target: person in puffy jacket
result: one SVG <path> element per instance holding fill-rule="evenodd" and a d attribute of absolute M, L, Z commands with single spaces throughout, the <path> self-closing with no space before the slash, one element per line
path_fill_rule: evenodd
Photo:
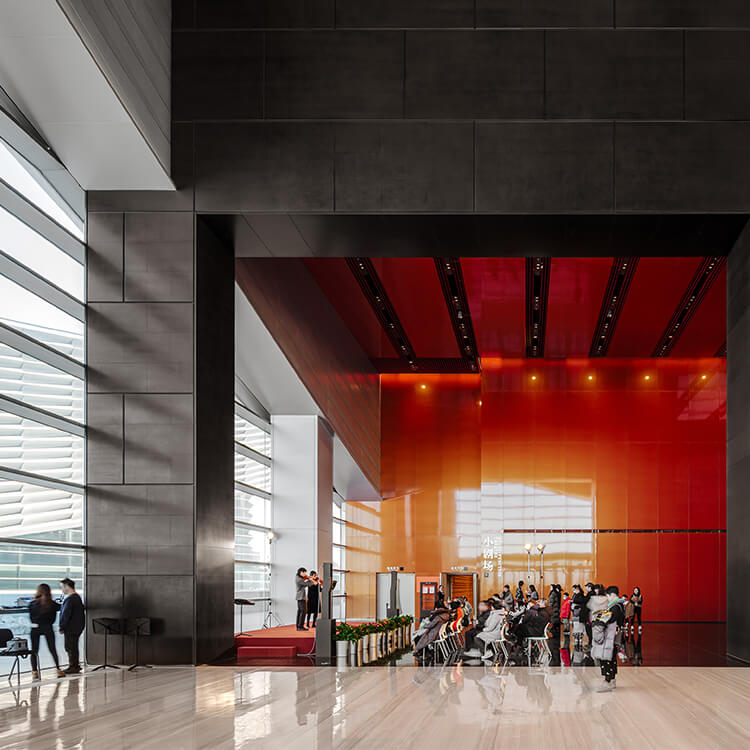
<path fill-rule="evenodd" d="M 568 592 L 563 592 L 560 610 L 560 618 L 563 624 L 563 632 L 566 636 L 570 631 L 571 605 L 572 604 Z"/>

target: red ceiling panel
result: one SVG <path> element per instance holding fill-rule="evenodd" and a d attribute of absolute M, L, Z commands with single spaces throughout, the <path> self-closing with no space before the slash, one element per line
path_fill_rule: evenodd
<path fill-rule="evenodd" d="M 724 266 L 700 304 L 672 349 L 671 356 L 678 357 L 706 357 L 715 355 L 718 349 L 726 341 L 726 266 Z"/>
<path fill-rule="evenodd" d="M 649 357 L 680 301 L 701 261 L 701 258 L 641 258 L 613 336 L 608 355 L 615 357 Z"/>
<path fill-rule="evenodd" d="M 596 326 L 612 263 L 612 258 L 552 258 L 547 314 L 547 323 L 544 353 L 546 357 L 588 357 L 593 334 Z"/>
<path fill-rule="evenodd" d="M 339 258 L 326 258 L 324 259 L 304 259 L 305 264 L 344 322 L 351 331 L 369 358 L 396 357 L 396 353 L 358 283 L 349 268 L 345 259 Z"/>
<path fill-rule="evenodd" d="M 461 260 L 471 315 L 481 356 L 492 357 L 518 357 L 524 355 L 525 300 L 525 258 L 492 258 Z"/>
<path fill-rule="evenodd" d="M 433 258 L 383 258 L 371 260 L 417 356 L 421 357 L 447 357 L 452 358 L 461 357 Z"/>

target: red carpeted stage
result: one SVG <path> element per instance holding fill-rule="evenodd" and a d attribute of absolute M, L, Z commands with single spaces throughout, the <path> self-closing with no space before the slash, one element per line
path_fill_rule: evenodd
<path fill-rule="evenodd" d="M 277 627 L 251 631 L 235 635 L 235 643 L 238 659 L 257 658 L 294 658 L 299 655 L 305 655 L 313 650 L 315 633 L 313 629 L 306 631 L 297 631 L 294 625 Z"/>

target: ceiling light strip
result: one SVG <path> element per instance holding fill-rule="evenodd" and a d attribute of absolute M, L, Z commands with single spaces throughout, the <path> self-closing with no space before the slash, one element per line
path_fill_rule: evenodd
<path fill-rule="evenodd" d="M 347 263 L 395 350 L 398 355 L 407 362 L 411 371 L 417 371 L 419 368 L 416 355 L 407 335 L 400 321 L 370 258 L 347 258 Z"/>
<path fill-rule="evenodd" d="M 592 339 L 589 356 L 593 358 L 606 356 L 610 345 L 633 278 L 639 262 L 639 257 L 614 257 L 596 327 Z"/>
<path fill-rule="evenodd" d="M 526 344 L 526 356 L 532 358 L 544 357 L 544 353 L 551 259 L 547 257 L 528 257 L 526 261 L 526 328 L 525 332 Z"/>
<path fill-rule="evenodd" d="M 481 368 L 480 359 L 463 278 L 460 258 L 434 258 L 436 269 L 438 274 L 459 350 L 463 359 L 467 360 L 470 372 L 478 372 Z"/>
<path fill-rule="evenodd" d="M 652 354 L 653 357 L 661 358 L 669 356 L 674 346 L 681 336 L 687 325 L 726 263 L 726 258 L 722 256 L 712 256 L 704 259 L 693 276 L 687 289 L 657 343 Z"/>

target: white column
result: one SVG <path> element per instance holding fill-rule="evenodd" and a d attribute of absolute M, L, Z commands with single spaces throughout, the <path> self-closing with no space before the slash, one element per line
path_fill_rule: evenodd
<path fill-rule="evenodd" d="M 275 613 L 284 624 L 294 624 L 296 611 L 294 576 L 299 567 L 321 571 L 322 563 L 332 560 L 332 516 L 333 436 L 325 422 L 317 416 L 295 416 L 281 415 L 272 417 L 273 431 L 273 526 L 276 536 L 272 545 L 272 568 L 271 593 Z"/>

